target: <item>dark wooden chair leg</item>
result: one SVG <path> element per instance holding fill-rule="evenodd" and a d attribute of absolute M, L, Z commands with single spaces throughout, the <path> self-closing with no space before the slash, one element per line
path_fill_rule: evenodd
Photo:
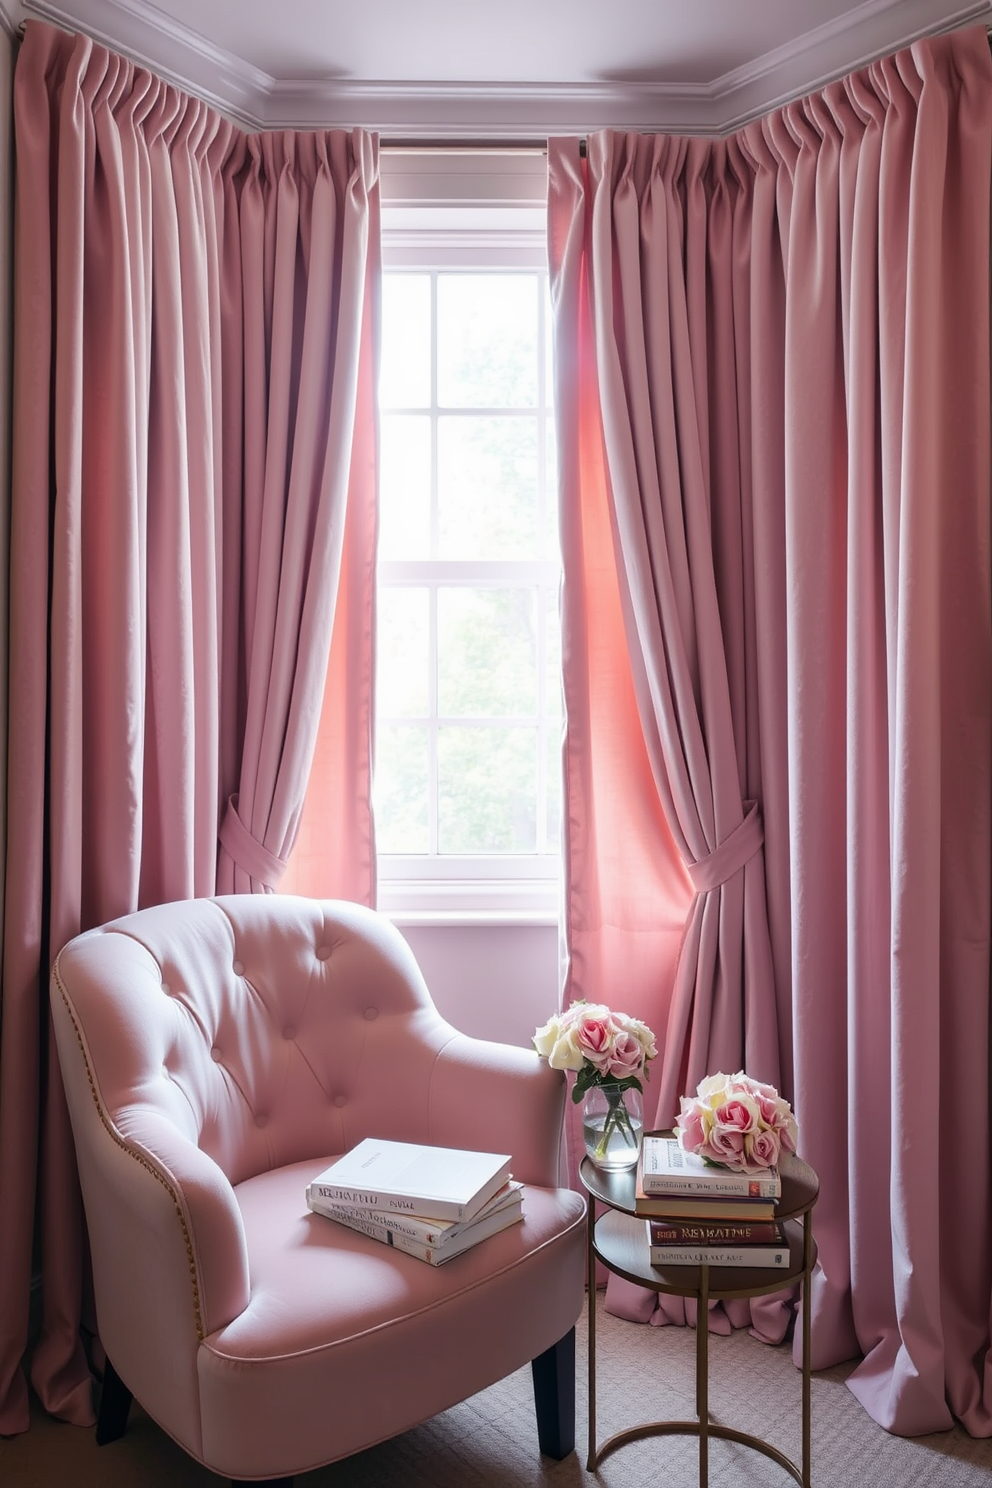
<path fill-rule="evenodd" d="M 131 1392 L 116 1373 L 111 1362 L 107 1357 L 104 1367 L 101 1398 L 96 1431 L 96 1443 L 101 1446 L 119 1439 L 125 1433 L 132 1396 Z"/>
<path fill-rule="evenodd" d="M 545 1455 L 557 1460 L 563 1459 L 575 1449 L 575 1331 L 574 1327 L 554 1345 L 532 1361 L 532 1369 L 540 1451 Z"/>

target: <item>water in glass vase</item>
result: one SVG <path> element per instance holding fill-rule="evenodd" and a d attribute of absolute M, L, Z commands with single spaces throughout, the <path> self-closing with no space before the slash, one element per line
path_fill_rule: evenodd
<path fill-rule="evenodd" d="M 641 1093 L 637 1088 L 622 1089 L 608 1084 L 589 1087 L 583 1099 L 583 1139 L 588 1156 L 601 1168 L 616 1170 L 629 1168 L 636 1164 L 643 1130 L 643 1107 Z"/>

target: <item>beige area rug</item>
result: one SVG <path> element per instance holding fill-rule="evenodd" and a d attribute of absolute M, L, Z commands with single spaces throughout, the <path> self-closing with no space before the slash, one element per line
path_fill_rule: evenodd
<path fill-rule="evenodd" d="M 698 1457 L 694 1439 L 677 1437 L 647 1439 L 621 1448 L 593 1474 L 587 1473 L 586 1355 L 584 1321 L 578 1329 L 577 1454 L 557 1464 L 538 1453 L 529 1367 L 396 1440 L 297 1479 L 297 1488 L 579 1488 L 698 1488 Z M 812 1484 L 823 1488 L 992 1488 L 992 1442 L 971 1439 L 960 1429 L 911 1441 L 890 1436 L 872 1422 L 845 1386 L 849 1365 L 814 1375 L 812 1390 Z M 30 1433 L 0 1442 L 1 1488 L 219 1488 L 223 1481 L 193 1462 L 135 1407 L 124 1439 L 97 1449 L 91 1432 L 63 1425 L 38 1413 Z M 692 1415 L 695 1333 L 687 1329 L 630 1324 L 604 1313 L 602 1292 L 598 1298 L 598 1415 L 601 1439 L 642 1421 Z M 796 1460 L 801 1452 L 800 1381 L 788 1348 L 770 1348 L 740 1331 L 729 1337 L 710 1337 L 710 1401 L 714 1420 L 764 1436 Z M 713 1440 L 710 1447 L 710 1488 L 787 1488 L 794 1480 L 778 1465 L 740 1445 Z"/>

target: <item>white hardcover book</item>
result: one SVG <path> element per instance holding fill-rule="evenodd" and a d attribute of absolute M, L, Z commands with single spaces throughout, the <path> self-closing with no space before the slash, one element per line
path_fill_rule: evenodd
<path fill-rule="evenodd" d="M 377 1138 L 366 1138 L 316 1177 L 311 1185 L 315 1196 L 349 1206 L 391 1214 L 415 1214 L 433 1219 L 471 1220 L 510 1179 L 510 1155 L 400 1142 Z"/>
<path fill-rule="evenodd" d="M 745 1249 L 727 1250 L 712 1248 L 672 1247 L 651 1247 L 649 1261 L 650 1265 L 659 1267 L 685 1265 L 697 1266 L 706 1263 L 713 1267 L 748 1269 L 785 1268 L 789 1263 L 789 1249 L 775 1250 L 754 1246 Z"/>
<path fill-rule="evenodd" d="M 345 1223 L 353 1216 L 398 1234 L 404 1234 L 425 1245 L 441 1246 L 450 1242 L 464 1231 L 490 1215 L 510 1206 L 520 1207 L 524 1185 L 511 1179 L 470 1221 L 440 1220 L 404 1213 L 385 1212 L 360 1206 L 344 1205 L 314 1194 L 314 1185 L 307 1185 L 307 1205 L 328 1217 L 339 1219 Z"/>
<path fill-rule="evenodd" d="M 697 1155 L 684 1150 L 676 1137 L 652 1136 L 643 1137 L 640 1158 L 640 1177 L 644 1195 L 703 1195 L 760 1199 L 778 1199 L 781 1195 L 781 1179 L 777 1168 L 772 1167 L 757 1173 L 749 1173 L 713 1166 Z"/>
<path fill-rule="evenodd" d="M 426 1243 L 374 1218 L 367 1219 L 363 1210 L 345 1209 L 329 1204 L 312 1194 L 312 1186 L 308 1190 L 308 1205 L 313 1212 L 432 1265 L 437 1266 L 472 1248 L 485 1239 L 521 1221 L 523 1217 L 522 1204 L 519 1199 L 461 1227 L 460 1233 L 441 1244 Z"/>

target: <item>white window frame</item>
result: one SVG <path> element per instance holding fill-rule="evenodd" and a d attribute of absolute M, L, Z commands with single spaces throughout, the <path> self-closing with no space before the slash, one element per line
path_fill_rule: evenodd
<path fill-rule="evenodd" d="M 543 151 L 520 149 L 407 148 L 392 150 L 383 146 L 380 165 L 383 270 L 467 271 L 484 269 L 547 271 L 546 230 L 546 157 Z M 525 855 L 378 855 L 378 906 L 398 924 L 432 923 L 545 924 L 558 922 L 561 886 L 561 856 L 557 853 Z M 555 562 L 532 560 L 513 565 L 472 562 L 444 563 L 444 584 L 484 585 L 517 581 L 542 590 L 561 581 Z M 440 579 L 438 563 L 426 559 L 418 565 L 379 563 L 382 579 L 433 587 Z M 539 688 L 545 687 L 544 668 L 539 670 Z M 539 772 L 545 769 L 543 752 L 539 751 Z M 550 337 L 551 328 L 546 319 L 543 334 Z M 543 605 L 537 623 L 544 626 Z"/>

